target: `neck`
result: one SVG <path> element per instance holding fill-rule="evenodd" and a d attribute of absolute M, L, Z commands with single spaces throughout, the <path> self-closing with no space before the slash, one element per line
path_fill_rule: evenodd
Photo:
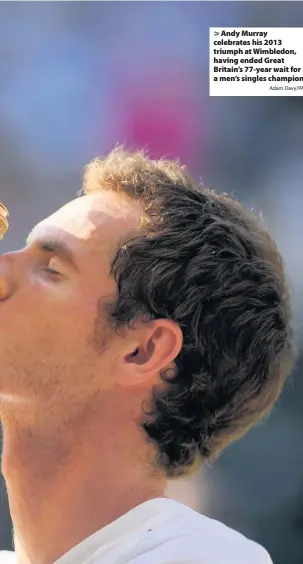
<path fill-rule="evenodd" d="M 68 425 L 55 424 L 44 416 L 41 423 L 41 408 L 37 413 L 36 418 L 31 408 L 31 425 L 2 414 L 3 441 L 2 469 L 6 482 L 10 508 L 14 529 L 14 538 L 18 564 L 52 564 L 81 541 L 127 512 L 134 507 L 150 499 L 163 496 L 165 484 L 163 477 L 146 471 L 147 463 L 141 455 L 138 462 L 138 452 L 142 452 L 142 437 L 131 429 L 124 426 L 114 431 L 92 415 L 86 415 Z M 127 444 L 126 437 L 133 437 Z"/>

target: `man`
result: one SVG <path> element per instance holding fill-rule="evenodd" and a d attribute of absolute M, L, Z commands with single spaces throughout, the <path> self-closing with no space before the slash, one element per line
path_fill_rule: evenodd
<path fill-rule="evenodd" d="M 167 478 L 184 475 L 203 461 L 211 460 L 270 411 L 290 371 L 293 360 L 293 341 L 289 293 L 280 255 L 261 222 L 236 201 L 198 186 L 183 168 L 172 162 L 151 161 L 142 153 L 127 153 L 118 147 L 104 159 L 93 162 L 86 170 L 83 194 L 34 228 L 23 250 L 0 257 L 1 339 L 0 411 L 3 430 L 2 470 L 6 481 L 14 531 L 15 555 L 3 552 L 0 561 L 22 564 L 106 564 L 268 564 L 271 560 L 264 549 L 235 532 L 163 496 Z"/>

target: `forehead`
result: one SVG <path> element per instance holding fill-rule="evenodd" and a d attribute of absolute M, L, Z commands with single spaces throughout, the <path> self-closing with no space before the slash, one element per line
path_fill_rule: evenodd
<path fill-rule="evenodd" d="M 113 250 L 123 237 L 128 235 L 131 230 L 135 228 L 140 212 L 139 203 L 123 195 L 105 191 L 95 194 L 91 194 L 77 198 L 65 205 L 53 214 L 38 224 L 32 232 L 32 238 L 58 237 L 73 247 L 74 252 L 100 250 L 100 247 L 104 249 Z"/>

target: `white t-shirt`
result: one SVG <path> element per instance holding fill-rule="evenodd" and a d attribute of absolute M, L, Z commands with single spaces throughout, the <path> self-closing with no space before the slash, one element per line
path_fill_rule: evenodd
<path fill-rule="evenodd" d="M 268 554 L 262 547 L 219 522 L 203 516 L 186 506 L 173 500 L 162 498 L 148 501 L 135 508 L 80 543 L 59 559 L 55 564 L 237 564 L 273 564 Z M 0 564 L 15 564 L 14 553 L 6 552 L 0 552 Z"/>

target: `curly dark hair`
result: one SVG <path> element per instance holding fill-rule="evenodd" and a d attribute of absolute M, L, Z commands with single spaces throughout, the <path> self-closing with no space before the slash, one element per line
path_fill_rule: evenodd
<path fill-rule="evenodd" d="M 241 436 L 271 410 L 281 391 L 293 364 L 294 350 L 290 294 L 281 257 L 262 220 L 226 194 L 218 194 L 200 185 L 177 162 L 149 159 L 144 152 L 128 152 L 117 148 L 103 159 L 97 159 L 87 167 L 84 183 L 84 193 L 102 189 L 119 191 L 141 201 L 143 212 L 137 234 L 122 244 L 113 258 L 111 272 L 117 282 L 117 297 L 110 310 L 112 321 L 117 329 L 138 319 L 145 320 L 168 318 L 179 325 L 183 334 L 183 347 L 175 361 L 176 371 L 173 378 L 166 373 L 161 375 L 166 385 L 154 391 L 148 409 L 143 409 L 142 426 L 149 438 L 157 444 L 158 461 L 170 477 L 186 474 L 198 458 L 212 460 L 230 443 Z"/>

